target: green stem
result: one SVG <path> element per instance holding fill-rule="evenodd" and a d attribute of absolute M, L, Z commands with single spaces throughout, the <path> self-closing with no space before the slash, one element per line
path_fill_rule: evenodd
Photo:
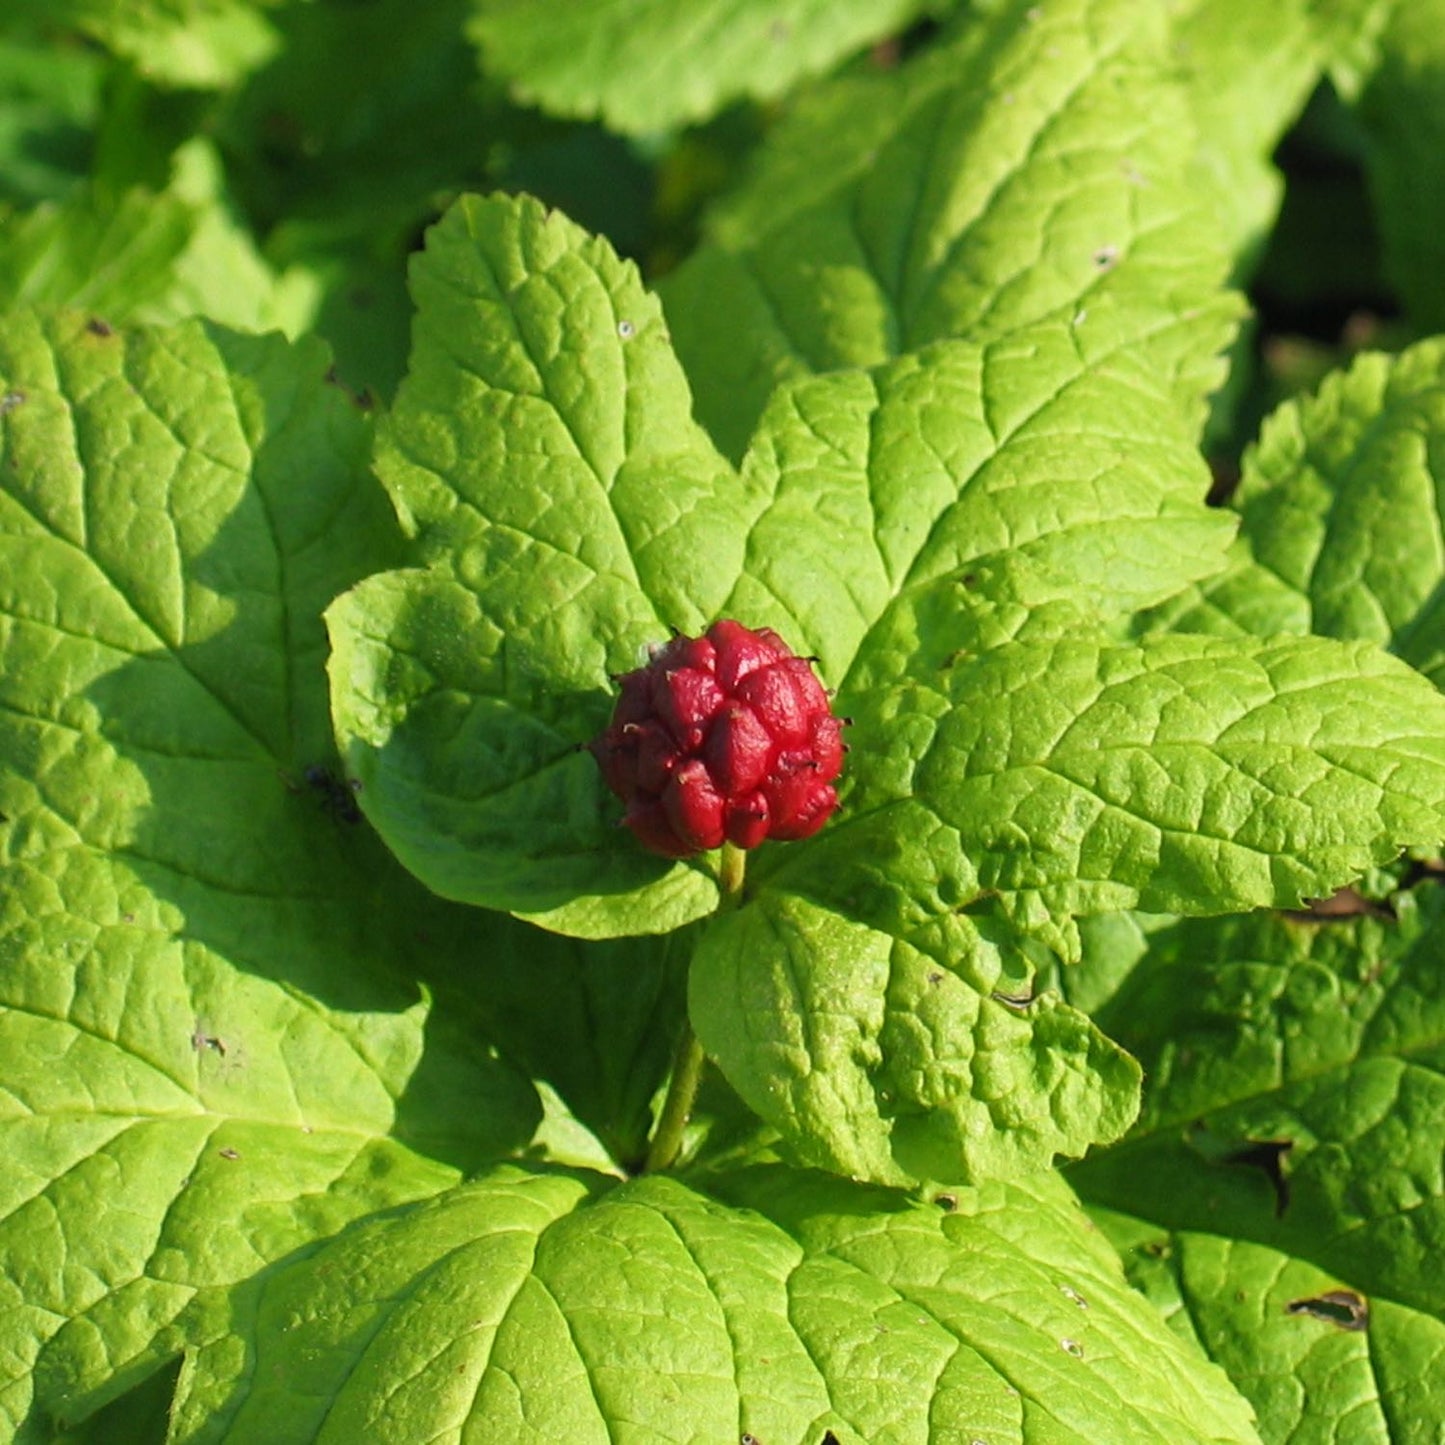
<path fill-rule="evenodd" d="M 667 1169 L 676 1161 L 695 1100 L 705 1062 L 705 1056 L 688 1020 L 684 1017 L 667 1093 L 648 1152 L 644 1168 L 649 1173 Z M 740 901 L 745 873 L 746 853 L 730 843 L 724 843 L 719 864 L 720 897 L 717 912 L 727 911 Z"/>
<path fill-rule="evenodd" d="M 688 1022 L 684 1020 L 668 1091 L 645 1162 L 645 1172 L 651 1173 L 669 1168 L 677 1158 L 696 1095 L 705 1061 L 705 1055 Z"/>

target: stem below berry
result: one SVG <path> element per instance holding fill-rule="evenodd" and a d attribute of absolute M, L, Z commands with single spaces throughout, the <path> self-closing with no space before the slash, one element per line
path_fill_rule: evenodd
<path fill-rule="evenodd" d="M 649 1173 L 667 1169 L 674 1163 L 680 1151 L 684 1132 L 692 1111 L 705 1062 L 704 1053 L 685 1015 L 683 1021 L 667 1093 L 647 1155 L 644 1170 Z M 746 863 L 746 851 L 726 841 L 722 847 L 719 868 L 720 897 L 717 912 L 722 913 L 736 906 L 741 899 Z"/>

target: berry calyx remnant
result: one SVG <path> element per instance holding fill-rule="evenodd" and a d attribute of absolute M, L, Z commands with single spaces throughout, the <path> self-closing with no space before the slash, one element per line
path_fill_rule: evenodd
<path fill-rule="evenodd" d="M 701 638 L 678 636 L 654 649 L 646 665 L 620 678 L 621 693 L 608 728 L 589 744 L 609 787 L 628 807 L 623 821 L 650 851 L 681 858 L 729 843 L 747 850 L 768 839 L 798 840 L 818 831 L 838 805 L 834 784 L 843 763 L 842 725 L 808 659 L 796 656 L 771 628 L 752 630 L 733 620 L 716 621 Z"/>

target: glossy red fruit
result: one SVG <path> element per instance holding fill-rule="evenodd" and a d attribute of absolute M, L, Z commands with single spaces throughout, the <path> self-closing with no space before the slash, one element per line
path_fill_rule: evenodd
<path fill-rule="evenodd" d="M 648 664 L 620 678 L 621 692 L 609 727 L 589 745 L 611 790 L 627 805 L 625 821 L 645 847 L 667 856 L 681 857 L 719 847 L 725 841 L 749 849 L 768 839 L 803 839 L 821 828 L 838 804 L 834 783 L 842 767 L 841 720 L 832 714 L 828 696 L 808 660 L 797 657 L 771 629 L 752 630 L 725 618 L 699 638 L 679 636 L 653 650 Z"/>

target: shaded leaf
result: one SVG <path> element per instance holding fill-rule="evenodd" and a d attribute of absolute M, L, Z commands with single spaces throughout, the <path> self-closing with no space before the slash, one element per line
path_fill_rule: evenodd
<path fill-rule="evenodd" d="M 226 1289 L 268 1262 L 376 1208 L 431 1193 L 528 1136 L 538 1114 L 531 1088 L 496 1062 L 444 963 L 467 956 L 466 919 L 428 899 L 363 828 L 338 817 L 305 778 L 330 752 L 320 609 L 339 587 L 394 558 L 398 542 L 382 496 L 365 477 L 366 420 L 326 378 L 326 350 L 192 326 L 130 335 L 72 316 L 50 321 L 19 313 L 0 337 L 0 389 L 7 397 L 0 464 L 0 1053 L 6 1062 L 0 1121 L 8 1167 L 0 1210 L 0 1253 L 5 1256 L 1 1404 L 8 1425 L 85 1415 L 218 1326 Z M 436 962 L 441 1010 L 432 1015 L 423 986 Z"/>
<path fill-rule="evenodd" d="M 708 118 L 727 102 L 743 96 L 771 100 L 805 78 L 823 72 L 869 42 L 889 36 L 931 6 L 929 0 L 706 0 L 681 8 L 667 0 L 630 0 L 625 6 L 600 0 L 574 0 L 562 12 L 537 0 L 474 0 L 475 14 L 469 30 L 481 45 L 486 69 L 510 81 L 517 95 L 560 115 L 602 118 L 613 129 L 634 133 L 657 131 Z"/>
<path fill-rule="evenodd" d="M 1445 1282 L 1438 1244 L 1445 1206 L 1438 1142 L 1445 1102 L 1440 1045 L 1445 989 L 1438 966 L 1443 908 L 1438 888 L 1396 898 L 1398 920 L 1367 916 L 1325 923 L 1273 917 L 1185 922 L 1153 933 L 1147 954 L 1098 1019 L 1142 1060 L 1149 1083 L 1141 1119 L 1131 1138 L 1074 1168 L 1073 1178 L 1130 1261 L 1131 1275 L 1231 1376 L 1258 1409 L 1267 1439 L 1343 1429 L 1362 1440 L 1426 1439 L 1445 1418 L 1436 1362 L 1445 1339 Z"/>

